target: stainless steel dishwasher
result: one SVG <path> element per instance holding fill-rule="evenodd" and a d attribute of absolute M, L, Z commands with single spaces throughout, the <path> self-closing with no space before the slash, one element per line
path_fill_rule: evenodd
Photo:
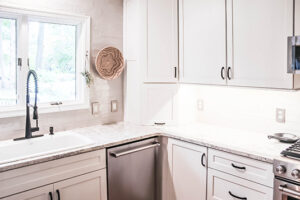
<path fill-rule="evenodd" d="M 160 185 L 157 181 L 158 170 L 157 170 L 160 145 L 158 137 L 144 140 L 119 146 L 107 149 L 107 160 L 108 188 L 108 200 L 155 200 L 159 199 L 159 193 L 158 195 L 159 188 L 156 188 Z"/>

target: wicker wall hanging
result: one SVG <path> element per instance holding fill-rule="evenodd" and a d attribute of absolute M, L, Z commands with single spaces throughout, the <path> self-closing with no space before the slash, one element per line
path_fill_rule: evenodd
<path fill-rule="evenodd" d="M 97 71 L 101 78 L 105 79 L 106 80 L 112 80 L 118 78 L 121 74 L 124 69 L 124 61 L 122 53 L 116 48 L 112 47 L 108 47 L 103 49 L 98 53 L 98 54 L 95 61 L 95 66 Z"/>

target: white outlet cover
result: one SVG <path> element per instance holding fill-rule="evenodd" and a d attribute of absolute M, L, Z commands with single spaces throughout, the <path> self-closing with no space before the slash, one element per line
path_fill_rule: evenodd
<path fill-rule="evenodd" d="M 99 102 L 92 102 L 92 115 L 98 115 L 100 113 L 100 109 Z"/>
<path fill-rule="evenodd" d="M 277 108 L 276 111 L 276 121 L 279 123 L 285 123 L 286 121 L 286 110 L 281 108 Z"/>
<path fill-rule="evenodd" d="M 111 103 L 111 112 L 117 112 L 118 110 L 118 101 L 116 100 L 112 100 Z"/>
<path fill-rule="evenodd" d="M 202 99 L 198 99 L 197 102 L 197 110 L 199 111 L 203 111 L 204 109 L 204 101 Z"/>

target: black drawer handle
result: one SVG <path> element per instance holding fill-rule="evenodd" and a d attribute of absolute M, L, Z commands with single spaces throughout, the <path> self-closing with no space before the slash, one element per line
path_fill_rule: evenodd
<path fill-rule="evenodd" d="M 232 163 L 231 166 L 232 164 L 232 168 L 233 167 L 240 170 L 246 170 L 246 167 L 244 167 L 236 166 L 236 165 Z"/>
<path fill-rule="evenodd" d="M 231 191 L 228 192 L 230 195 L 231 196 L 237 199 L 243 200 L 247 200 L 247 198 L 245 197 L 240 197 L 235 195 L 231 193 Z"/>
<path fill-rule="evenodd" d="M 201 159 L 201 163 L 203 167 L 206 167 L 204 160 L 205 156 L 205 153 L 203 153 Z"/>
<path fill-rule="evenodd" d="M 49 192 L 49 194 L 50 200 L 53 200 L 53 197 L 52 192 Z"/>
<path fill-rule="evenodd" d="M 59 200 L 60 200 L 60 194 L 59 190 L 56 190 L 57 195 L 58 199 Z"/>

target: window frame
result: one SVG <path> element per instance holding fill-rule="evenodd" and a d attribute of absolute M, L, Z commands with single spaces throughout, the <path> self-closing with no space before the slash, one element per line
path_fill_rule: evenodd
<path fill-rule="evenodd" d="M 70 25 L 75 25 L 76 27 L 76 69 L 76 101 L 63 101 L 61 105 L 52 105 L 49 103 L 38 103 L 39 113 L 48 113 L 72 110 L 89 109 L 89 90 L 81 73 L 86 70 L 90 71 L 90 16 L 77 15 L 66 13 L 53 12 L 45 10 L 34 10 L 32 9 L 8 6 L 0 4 L 0 17 L 4 17 L 14 19 L 16 19 L 17 24 L 16 31 L 16 58 L 22 58 L 22 65 L 21 67 L 16 64 L 17 92 L 17 104 L 13 106 L 8 106 L 0 107 L 0 118 L 8 117 L 25 116 L 26 79 L 29 68 L 27 63 L 29 54 L 28 48 L 29 44 L 28 31 L 28 25 L 29 21 L 34 21 Z"/>

